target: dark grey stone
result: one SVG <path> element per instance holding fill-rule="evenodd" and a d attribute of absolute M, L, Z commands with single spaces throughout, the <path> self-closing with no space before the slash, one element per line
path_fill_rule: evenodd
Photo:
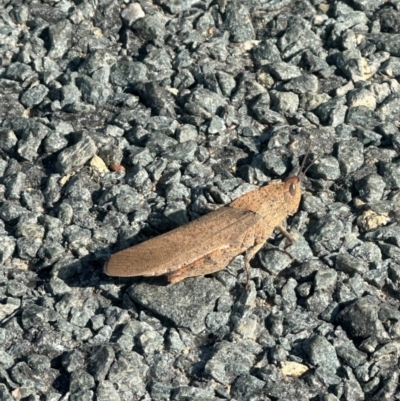
<path fill-rule="evenodd" d="M 24 283 L 15 280 L 11 280 L 7 285 L 6 294 L 12 297 L 21 297 L 27 293 L 28 289 Z"/>
<path fill-rule="evenodd" d="M 281 56 L 279 51 L 276 45 L 274 40 L 269 39 L 261 41 L 258 45 L 254 47 L 252 51 L 252 55 L 256 63 L 261 66 L 268 63 L 272 63 L 281 62 Z M 292 90 L 290 87 L 288 90 Z"/>
<path fill-rule="evenodd" d="M 111 66 L 115 64 L 116 60 L 115 56 L 109 52 L 104 50 L 96 50 L 91 52 L 79 68 L 79 71 L 84 74 L 89 75 L 95 80 L 100 82 L 104 84 L 108 81 L 109 70 Z"/>
<path fill-rule="evenodd" d="M 69 389 L 72 394 L 76 393 L 82 390 L 84 390 L 91 389 L 95 387 L 95 382 L 93 377 L 84 370 L 83 369 L 79 369 L 72 372 L 70 378 L 70 382 Z"/>
<path fill-rule="evenodd" d="M 149 355 L 161 352 L 163 349 L 164 344 L 164 340 L 163 336 L 159 333 L 155 331 L 146 331 L 146 332 L 138 336 L 138 343 L 141 349 L 145 355 Z"/>
<path fill-rule="evenodd" d="M 74 394 L 71 394 L 69 398 L 70 398 L 71 401 L 91 401 L 93 400 L 93 396 L 94 394 L 92 390 L 81 390 Z"/>
<path fill-rule="evenodd" d="M 117 390 L 114 386 L 113 383 L 107 380 L 101 380 L 98 385 L 96 391 L 96 395 L 98 400 L 107 401 L 120 401 L 121 399 Z"/>
<path fill-rule="evenodd" d="M 236 81 L 234 77 L 230 74 L 227 73 L 223 71 L 218 71 L 216 75 L 218 80 L 219 86 L 223 95 L 227 97 L 231 96 L 236 86 Z"/>
<path fill-rule="evenodd" d="M 93 316 L 94 312 L 91 310 L 87 308 L 83 307 L 75 307 L 71 309 L 70 314 L 71 318 L 70 319 L 70 323 L 80 327 L 85 327 L 92 316 Z"/>
<path fill-rule="evenodd" d="M 80 140 L 75 144 L 65 149 L 58 155 L 57 162 L 57 168 L 62 174 L 66 174 L 75 171 L 79 169 L 90 159 L 95 155 L 97 148 L 95 142 L 88 136 L 82 136 Z"/>
<path fill-rule="evenodd" d="M 148 147 L 145 148 L 132 145 L 128 147 L 129 154 L 128 159 L 132 165 L 140 164 L 140 165 L 144 167 L 148 165 L 154 161 L 154 159 L 150 153 L 150 151 Z"/>
<path fill-rule="evenodd" d="M 44 99 L 48 93 L 48 91 L 49 91 L 47 87 L 41 84 L 38 85 L 33 87 L 34 88 L 29 89 L 24 93 L 23 94 L 20 99 L 21 103 L 26 107 L 32 107 L 40 104 Z"/>
<path fill-rule="evenodd" d="M 48 204 L 51 205 L 60 199 L 60 186 L 59 181 L 62 175 L 58 174 L 50 174 L 47 181 L 47 186 L 44 188 L 43 193 L 45 199 Z"/>
<path fill-rule="evenodd" d="M 325 292 L 329 294 L 332 293 L 335 288 L 337 280 L 338 275 L 336 271 L 332 269 L 320 269 L 322 270 L 318 270 L 315 276 L 314 281 L 314 290 L 316 291 L 320 291 Z"/>
<path fill-rule="evenodd" d="M 27 330 L 33 327 L 39 328 L 42 325 L 48 322 L 56 321 L 57 317 L 56 313 L 52 310 L 35 304 L 31 304 L 25 308 L 22 313 L 22 322 L 23 328 Z"/>
<path fill-rule="evenodd" d="M 349 78 L 356 82 L 367 79 L 379 69 L 379 63 L 370 62 L 366 59 L 362 57 L 360 51 L 357 49 L 350 49 L 342 52 L 337 55 L 336 60 L 336 64 L 341 71 Z"/>
<path fill-rule="evenodd" d="M 285 60 L 290 58 L 301 51 L 307 49 L 320 48 L 322 43 L 321 38 L 311 29 L 306 20 L 300 16 L 296 16 L 290 20 L 287 28 L 285 31 L 284 35 L 279 38 L 277 44 L 282 53 L 282 58 Z M 279 6 L 278 9 L 285 3 L 278 2 Z"/>
<path fill-rule="evenodd" d="M 61 363 L 64 369 L 69 373 L 71 373 L 80 369 L 85 363 L 85 359 L 84 354 L 80 351 L 76 349 L 72 350 L 74 351 L 69 351 L 64 353 L 61 360 Z"/>
<path fill-rule="evenodd" d="M 178 331 L 175 329 L 171 329 L 168 333 L 166 340 L 167 349 L 173 352 L 177 352 L 178 353 L 182 351 L 185 347 L 185 345 L 180 336 Z"/>
<path fill-rule="evenodd" d="M 11 174 L 7 174 L 3 180 L 4 185 L 6 186 L 6 190 L 5 194 L 7 199 L 14 200 L 18 200 L 22 191 L 24 188 L 25 184 L 26 174 L 22 173 L 23 172 L 19 172 L 17 173 Z"/>
<path fill-rule="evenodd" d="M 169 399 L 171 398 L 171 394 L 173 387 L 163 384 L 164 383 L 153 382 L 151 386 L 150 394 L 151 394 L 152 399 L 156 400 Z"/>
<path fill-rule="evenodd" d="M 354 172 L 363 165 L 364 161 L 364 154 L 363 156 L 364 147 L 362 143 L 352 140 L 346 140 L 348 141 L 343 141 L 339 144 L 338 153 L 338 158 L 340 167 L 343 174 L 349 174 Z"/>
<path fill-rule="evenodd" d="M 315 112 L 319 118 L 321 122 L 326 123 L 326 124 L 334 127 L 342 123 L 344 123 L 346 115 L 347 110 L 347 106 L 345 106 L 346 101 L 344 97 L 337 97 L 321 104 L 317 108 Z"/>
<path fill-rule="evenodd" d="M 292 79 L 284 85 L 284 90 L 291 91 L 299 95 L 306 93 L 318 93 L 318 80 L 312 73 L 307 75 L 303 75 Z"/>
<path fill-rule="evenodd" d="M 38 238 L 28 238 L 22 237 L 17 239 L 17 246 L 18 256 L 22 259 L 26 260 L 30 260 L 33 258 L 35 258 L 39 249 L 42 244 L 42 240 Z"/>
<path fill-rule="evenodd" d="M 320 315 L 321 319 L 322 319 L 328 322 L 333 323 L 335 320 L 339 312 L 339 304 L 336 302 L 331 302 L 326 308 L 324 311 L 322 311 Z"/>
<path fill-rule="evenodd" d="M 357 134 L 359 138 L 364 144 L 368 144 L 372 145 L 367 153 L 367 157 L 374 155 L 380 160 L 384 160 L 385 161 L 393 157 L 390 151 L 388 152 L 384 152 L 377 150 L 377 146 L 379 146 L 382 138 L 381 135 L 375 133 L 375 132 L 367 130 L 361 130 L 357 130 Z M 392 142 L 395 143 L 395 140 Z"/>
<path fill-rule="evenodd" d="M 70 84 L 68 85 L 64 85 L 60 90 L 60 99 L 61 105 L 63 108 L 67 108 L 70 106 L 74 107 L 73 106 L 77 105 L 80 101 L 81 95 L 82 95 L 79 89 L 76 85 Z"/>
<path fill-rule="evenodd" d="M 18 139 L 14 132 L 10 129 L 5 128 L 1 128 L 0 131 L 0 148 L 7 152 L 13 151 L 18 141 Z"/>
<path fill-rule="evenodd" d="M 255 32 L 253 26 L 251 22 L 249 11 L 246 7 L 236 3 L 231 3 L 227 5 L 225 23 L 227 29 L 230 33 L 232 42 L 237 43 L 245 42 L 251 40 L 255 40 Z"/>
<path fill-rule="evenodd" d="M 4 263 L 9 259 L 10 259 L 14 252 L 16 245 L 16 241 L 13 237 L 9 236 L 2 236 L 1 235 L 0 240 L 2 244 L 2 248 L 0 251 L 0 263 Z"/>
<path fill-rule="evenodd" d="M 4 401 L 13 401 L 13 398 L 8 390 L 6 385 L 2 383 L 0 385 L 0 398 Z"/>
<path fill-rule="evenodd" d="M 72 277 L 80 274 L 82 270 L 82 266 L 81 262 L 72 258 L 63 258 L 56 262 L 53 267 L 51 272 L 52 276 L 57 277 L 60 279 L 65 280 Z"/>
<path fill-rule="evenodd" d="M 321 178 L 325 180 L 336 180 L 340 175 L 339 161 L 335 157 L 331 156 L 326 156 L 318 159 L 317 163 L 312 166 L 310 170 L 311 175 L 316 178 Z"/>
<path fill-rule="evenodd" d="M 146 15 L 142 18 L 136 20 L 132 25 L 132 29 L 142 40 L 146 42 L 159 39 L 159 41 L 163 39 L 166 33 L 165 26 L 167 19 L 162 13 L 157 12 L 152 15 Z"/>
<path fill-rule="evenodd" d="M 376 202 L 381 200 L 383 196 L 384 190 L 386 186 L 384 180 L 380 175 L 376 174 L 369 174 L 356 182 L 356 187 L 359 192 L 360 198 L 369 203 Z"/>
<path fill-rule="evenodd" d="M 389 76 L 395 76 L 400 74 L 400 58 L 398 57 L 389 57 L 389 59 L 381 65 L 380 70 L 381 71 L 385 74 Z"/>
<path fill-rule="evenodd" d="M 169 204 L 169 202 L 180 201 L 188 201 L 190 198 L 190 191 L 187 187 L 182 184 L 178 183 L 173 183 L 167 185 L 165 192 L 166 199 Z"/>
<path fill-rule="evenodd" d="M 248 399 L 254 395 L 256 396 L 264 386 L 265 382 L 249 374 L 243 374 L 237 378 L 237 379 L 233 384 L 231 391 L 232 396 L 238 399 Z"/>
<path fill-rule="evenodd" d="M 152 182 L 146 170 L 139 165 L 134 167 L 126 177 L 126 182 L 134 188 L 140 193 L 145 194 L 149 193 L 149 192 L 153 186 Z M 145 212 L 144 206 L 141 211 Z"/>
<path fill-rule="evenodd" d="M 173 83 L 173 87 L 174 87 L 181 90 L 187 88 L 191 86 L 195 83 L 195 80 L 193 76 L 189 70 L 185 69 L 183 69 L 174 76 Z"/>
<path fill-rule="evenodd" d="M 115 356 L 115 352 L 111 346 L 98 346 L 92 354 L 89 361 L 89 371 L 92 375 L 95 380 L 104 380 L 114 360 Z"/>
<path fill-rule="evenodd" d="M 273 111 L 269 109 L 270 103 L 270 98 L 268 93 L 262 93 L 259 97 L 252 105 L 252 110 L 254 113 L 256 118 L 260 123 L 275 124 L 285 124 L 286 119 L 278 113 Z"/>
<path fill-rule="evenodd" d="M 350 366 L 354 369 L 365 362 L 367 359 L 367 354 L 360 351 L 356 348 L 352 342 L 343 340 L 337 340 L 334 345 L 337 355 L 346 362 L 346 364 Z"/>
<path fill-rule="evenodd" d="M 175 103 L 174 99 L 170 93 L 165 89 L 161 86 L 154 82 L 150 82 L 144 83 L 142 82 L 136 85 L 135 84 L 135 89 L 143 103 L 148 107 L 150 107 L 155 114 L 162 116 L 175 117 Z"/>
<path fill-rule="evenodd" d="M 51 363 L 49 358 L 44 355 L 33 354 L 28 356 L 27 361 L 29 367 L 38 372 L 44 372 L 51 368 Z"/>
<path fill-rule="evenodd" d="M 121 187 L 120 193 L 116 195 L 114 203 L 115 207 L 122 213 L 130 213 L 140 208 L 141 198 L 137 191 L 126 184 L 125 186 Z"/>
<path fill-rule="evenodd" d="M 112 365 L 107 379 L 116 384 L 118 383 L 118 388 L 124 392 L 134 392 L 130 394 L 139 394 L 143 397 L 146 393 L 145 385 L 143 381 L 149 371 L 149 367 L 143 362 L 143 357 L 135 352 L 131 351 L 118 356 L 116 360 Z M 154 361 L 154 370 L 160 370 L 164 375 L 169 377 L 173 371 L 172 366 L 166 366 L 163 362 L 163 357 L 162 355 Z M 158 381 L 157 372 L 152 372 L 153 379 Z"/>
<path fill-rule="evenodd" d="M 270 91 L 272 105 L 272 109 L 280 113 L 284 113 L 286 115 L 292 116 L 296 113 L 299 106 L 299 99 L 298 95 L 292 92 L 286 92 Z"/>
<path fill-rule="evenodd" d="M 397 163 L 381 163 L 380 166 L 380 171 L 383 176 L 385 182 L 387 187 L 391 189 L 395 188 L 399 188 L 400 182 L 400 165 Z"/>
<path fill-rule="evenodd" d="M 221 312 L 211 312 L 206 316 L 206 320 L 205 320 L 207 328 L 212 332 L 216 332 L 223 326 L 228 324 L 230 316 L 229 314 Z"/>
<path fill-rule="evenodd" d="M 190 94 L 187 102 L 184 107 L 188 113 L 199 117 L 206 118 L 211 118 L 218 112 L 216 111 L 226 107 L 226 100 L 221 96 L 207 89 L 199 88 Z"/>
<path fill-rule="evenodd" d="M 21 304 L 20 300 L 10 297 L 3 297 L 4 299 L 1 310 L 0 311 L 0 320 L 4 320 L 8 317 L 13 315 L 20 308 Z"/>
<path fill-rule="evenodd" d="M 286 81 L 294 79 L 299 77 L 302 75 L 300 70 L 297 66 L 282 62 L 275 62 L 277 63 L 272 63 L 268 65 L 269 70 L 272 76 L 278 80 L 282 81 Z"/>
<path fill-rule="evenodd" d="M 19 62 L 15 62 L 11 64 L 10 64 L 6 70 L 4 76 L 9 79 L 22 82 L 26 80 L 26 79 L 34 74 L 34 72 L 30 66 L 26 64 Z"/>
<path fill-rule="evenodd" d="M 172 14 L 177 14 L 183 11 L 187 11 L 188 10 L 195 4 L 195 0 L 180 0 L 176 1 L 173 3 L 170 2 L 165 0 L 160 0 L 160 4 L 164 7 Z"/>
<path fill-rule="evenodd" d="M 194 161 L 195 153 L 197 149 L 197 143 L 194 141 L 185 141 L 187 142 L 177 144 L 170 147 L 163 153 L 163 156 L 170 160 L 178 160 L 184 163 L 189 163 Z"/>
<path fill-rule="evenodd" d="M 326 338 L 319 335 L 315 335 L 303 343 L 302 348 L 306 353 L 310 362 L 315 366 L 324 368 L 331 371 L 333 373 L 335 373 L 336 369 L 341 365 L 338 358 L 334 347 Z"/>
<path fill-rule="evenodd" d="M 9 201 L 5 201 L 0 207 L 0 218 L 4 221 L 10 223 L 14 221 L 19 218 L 23 214 L 28 212 L 26 209 L 19 205 L 13 202 Z"/>
<path fill-rule="evenodd" d="M 212 401 L 217 401 L 217 399 L 214 395 L 214 390 L 211 388 L 207 388 L 203 389 L 201 388 L 184 385 L 174 389 L 173 394 L 173 398 L 180 399 L 208 399 Z"/>
<path fill-rule="evenodd" d="M 67 18 L 49 27 L 49 34 L 50 46 L 49 57 L 56 59 L 62 58 L 62 57 L 71 45 L 73 34 L 74 29 L 72 25 Z"/>
<path fill-rule="evenodd" d="M 11 370 L 11 378 L 23 388 L 27 393 L 27 395 L 37 393 L 44 394 L 48 392 L 51 388 L 52 384 L 55 379 L 57 375 L 56 370 L 50 369 L 45 372 L 37 372 L 33 370 L 24 362 L 18 362 Z"/>
<path fill-rule="evenodd" d="M 359 106 L 355 107 L 350 107 L 347 113 L 345 122 L 350 125 L 364 127 L 362 128 L 367 128 L 372 129 L 381 124 L 384 120 L 381 113 L 378 113 L 365 106 Z"/>
<path fill-rule="evenodd" d="M 382 7 L 376 14 L 376 20 L 380 23 L 381 27 L 381 33 L 385 32 L 398 33 L 400 32 L 399 26 L 400 20 L 398 11 L 391 7 Z"/>
<path fill-rule="evenodd" d="M 354 257 L 346 253 L 342 253 L 337 256 L 336 261 L 336 268 L 341 271 L 343 271 L 351 275 L 358 273 L 358 274 L 362 274 L 367 272 L 368 268 L 367 263 L 362 260 L 358 258 Z"/>
<path fill-rule="evenodd" d="M 71 225 L 65 229 L 64 232 L 64 236 L 69 245 L 73 248 L 77 249 L 81 247 L 84 247 L 89 244 L 91 238 L 91 234 L 90 230 L 82 228 L 77 225 Z"/>
<path fill-rule="evenodd" d="M 45 231 L 44 226 L 37 224 L 37 216 L 28 213 L 21 216 L 16 226 L 16 235 L 19 237 L 25 237 L 31 239 L 37 238 L 41 239 L 44 237 Z"/>
<path fill-rule="evenodd" d="M 244 341 L 236 344 L 223 341 L 217 345 L 215 353 L 205 366 L 205 373 L 217 381 L 225 385 L 230 384 L 239 376 L 243 374 L 248 374 L 255 361 L 255 353 L 261 352 L 261 347 L 255 343 L 248 342 Z"/>
<path fill-rule="evenodd" d="M 43 142 L 43 143 L 46 153 L 50 154 L 53 153 L 57 152 L 62 149 L 64 149 L 68 144 L 68 142 L 64 135 L 58 132 L 52 131 L 46 136 L 46 137 Z"/>
<path fill-rule="evenodd" d="M 216 134 L 224 132 L 226 130 L 226 126 L 225 125 L 224 120 L 217 116 L 214 116 L 211 120 L 208 129 L 208 133 L 211 134 Z"/>
<path fill-rule="evenodd" d="M 14 131 L 17 132 L 20 138 L 17 145 L 17 153 L 24 159 L 29 161 L 33 161 L 37 159 L 38 155 L 38 149 L 43 139 L 45 138 L 49 131 L 47 127 L 42 124 L 38 123 L 34 123 L 23 126 L 19 126 L 18 121 L 15 121 L 16 124 L 11 123 L 11 126 L 15 126 Z"/>
<path fill-rule="evenodd" d="M 188 124 L 185 124 L 180 127 L 177 128 L 176 133 L 176 139 L 177 139 L 179 143 L 181 143 L 189 141 L 196 141 L 198 134 L 196 127 L 192 125 Z"/>
<path fill-rule="evenodd" d="M 198 333 L 205 329 L 205 318 L 214 308 L 215 303 L 220 296 L 227 296 L 226 290 L 218 281 L 204 278 L 198 278 L 196 279 L 188 279 L 178 283 L 173 286 L 153 286 L 145 282 L 140 283 L 132 286 L 128 289 L 128 295 L 136 302 L 175 322 L 176 325 L 189 328 L 193 333 Z"/>
<path fill-rule="evenodd" d="M 376 298 L 372 296 L 367 296 L 358 299 L 341 311 L 337 317 L 337 321 L 348 334 L 350 338 L 359 338 L 364 339 L 374 334 L 379 333 L 380 329 L 379 325 L 377 325 L 378 319 L 379 304 L 376 302 Z"/>
<path fill-rule="evenodd" d="M 82 95 L 83 100 L 88 103 L 94 105 L 99 106 L 106 105 L 107 101 L 112 94 L 112 90 L 108 88 L 104 83 L 98 82 L 91 78 L 83 75 L 76 81 L 79 89 Z"/>
<path fill-rule="evenodd" d="M 395 119 L 392 113 L 396 113 L 400 111 L 399 104 L 399 100 L 400 96 L 396 93 L 394 93 L 385 98 L 385 100 L 381 103 L 377 109 L 377 114 L 381 117 L 382 121 L 395 121 Z"/>

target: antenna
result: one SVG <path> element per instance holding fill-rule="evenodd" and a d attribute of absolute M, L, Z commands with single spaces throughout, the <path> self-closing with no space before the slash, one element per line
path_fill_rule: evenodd
<path fill-rule="evenodd" d="M 310 138 L 309 142 L 304 158 L 300 167 L 298 175 L 299 180 L 300 182 L 310 168 L 312 166 L 315 164 L 319 157 L 319 156 L 315 159 L 306 167 L 304 171 L 302 171 L 304 167 L 308 156 L 310 152 L 312 142 Z"/>

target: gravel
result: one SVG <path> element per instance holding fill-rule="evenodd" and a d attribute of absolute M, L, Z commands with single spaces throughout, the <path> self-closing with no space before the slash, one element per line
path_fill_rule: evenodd
<path fill-rule="evenodd" d="M 377 0 L 330 1 L 253 0 L 99 1 L 0 0 L 0 400 L 59 401 L 266 400 L 365 401 L 400 400 L 399 365 L 400 315 L 400 231 L 399 218 L 400 161 L 400 3 Z M 243 256 L 236 257 L 227 268 L 206 277 L 190 278 L 171 286 L 163 278 L 109 278 L 101 271 L 110 254 L 185 224 L 258 187 L 297 173 L 310 139 L 313 164 L 303 179 L 303 196 L 299 211 L 286 222 L 295 242 L 291 245 L 277 232 L 252 260 L 252 279 L 247 292 Z"/>

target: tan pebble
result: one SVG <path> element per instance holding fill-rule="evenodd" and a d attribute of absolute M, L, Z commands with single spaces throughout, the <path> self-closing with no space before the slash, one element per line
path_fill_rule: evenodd
<path fill-rule="evenodd" d="M 388 218 L 388 213 L 384 213 L 380 214 L 370 210 L 364 212 L 361 216 L 359 216 L 357 220 L 357 224 L 360 229 L 364 231 L 370 231 L 382 226 L 386 225 L 390 220 L 389 216 Z"/>
<path fill-rule="evenodd" d="M 95 155 L 94 155 L 92 159 L 90 161 L 90 166 L 94 168 L 100 172 L 105 173 L 109 171 L 105 163 L 104 162 L 99 156 Z"/>
<path fill-rule="evenodd" d="M 295 377 L 299 377 L 308 371 L 309 369 L 307 366 L 300 363 L 295 362 L 291 361 L 282 361 L 281 364 L 281 371 L 284 376 Z"/>

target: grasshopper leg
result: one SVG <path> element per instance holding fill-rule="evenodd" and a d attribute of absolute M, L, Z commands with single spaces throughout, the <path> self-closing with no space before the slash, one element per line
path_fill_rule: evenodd
<path fill-rule="evenodd" d="M 246 285 L 246 290 L 250 289 L 249 288 L 251 276 L 250 263 L 251 260 L 262 247 L 264 244 L 264 240 L 263 242 L 257 243 L 252 247 L 247 250 L 244 256 L 245 269 L 247 274 Z"/>
<path fill-rule="evenodd" d="M 247 274 L 246 287 L 248 290 L 251 276 L 250 269 L 250 261 L 261 248 L 271 233 L 261 218 L 257 218 L 254 223 L 251 230 L 245 233 L 240 242 L 233 246 L 216 250 L 197 260 L 196 261 L 168 274 L 168 281 L 171 283 L 176 283 L 188 277 L 200 276 L 213 273 L 224 269 L 232 260 L 236 256 L 244 253 L 245 270 Z"/>
<path fill-rule="evenodd" d="M 289 242 L 290 244 L 288 246 L 292 245 L 295 241 L 292 235 L 281 225 L 280 225 L 276 227 Z"/>
<path fill-rule="evenodd" d="M 199 259 L 194 262 L 168 274 L 168 283 L 176 283 L 186 278 L 200 276 L 210 274 L 219 271 L 223 269 L 230 263 L 233 258 L 242 252 L 242 249 L 232 248 L 226 249 L 220 249 L 213 252 Z"/>
<path fill-rule="evenodd" d="M 276 228 L 286 237 L 287 241 L 288 239 L 289 244 L 284 247 L 281 251 L 288 255 L 293 261 L 295 259 L 286 249 L 290 246 L 295 242 L 295 240 L 291 234 L 281 225 Z"/>

